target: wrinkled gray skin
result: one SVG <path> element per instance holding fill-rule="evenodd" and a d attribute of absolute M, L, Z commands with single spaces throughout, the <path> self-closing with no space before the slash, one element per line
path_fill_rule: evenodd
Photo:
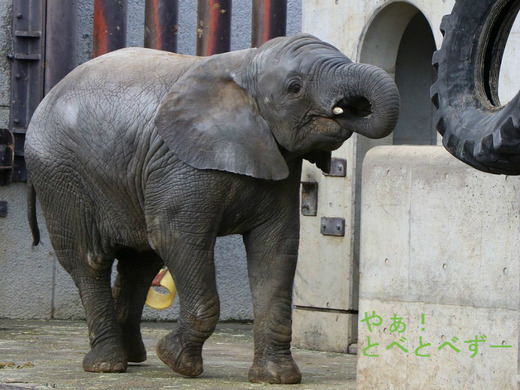
<path fill-rule="evenodd" d="M 335 48 L 311 36 L 301 35 L 271 40 L 260 48 L 201 58 L 138 48 L 124 49 L 95 59 L 78 67 L 49 93 L 34 115 L 27 134 L 26 158 L 29 175 L 29 216 L 35 241 L 40 241 L 34 211 L 35 192 L 40 200 L 55 253 L 78 287 L 87 318 L 91 348 L 82 365 L 87 372 L 125 372 L 128 363 L 146 360 L 139 324 L 148 287 L 163 263 L 171 269 L 179 295 L 180 317 L 177 329 L 162 339 L 157 346 L 158 355 L 174 372 L 195 377 L 203 372 L 201 352 L 204 341 L 212 334 L 219 318 L 219 300 L 216 289 L 213 251 L 217 235 L 242 234 L 246 249 L 254 312 L 254 361 L 248 375 L 252 382 L 299 383 L 302 376 L 291 356 L 291 296 L 298 249 L 299 231 L 299 183 L 303 156 L 326 170 L 330 159 L 330 151 L 339 147 L 355 131 L 373 138 L 389 135 L 398 119 L 399 99 L 395 84 L 385 72 L 368 65 L 353 64 Z M 118 258 L 118 278 L 112 292 L 110 284 L 111 265 Z M 334 114 L 333 108 L 340 106 L 344 114 Z"/>

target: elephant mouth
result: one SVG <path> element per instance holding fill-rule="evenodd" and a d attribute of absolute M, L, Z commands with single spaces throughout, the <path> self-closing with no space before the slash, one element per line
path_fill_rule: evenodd
<path fill-rule="evenodd" d="M 365 135 L 364 130 L 373 121 L 374 111 L 374 107 L 368 99 L 362 96 L 356 95 L 344 98 L 343 98 L 336 103 L 331 110 L 333 120 L 343 129 Z"/>
<path fill-rule="evenodd" d="M 336 150 L 341 147 L 346 140 L 349 139 L 352 134 L 351 132 L 350 135 L 346 138 L 344 138 L 335 142 L 331 142 L 327 144 L 328 145 L 321 150 L 328 151 L 332 151 Z"/>
<path fill-rule="evenodd" d="M 353 135 L 353 132 L 348 129 L 344 126 L 340 126 L 338 122 L 334 121 L 334 126 L 330 131 L 324 132 L 320 134 L 320 142 L 318 142 L 317 149 L 328 151 L 332 151 L 337 149 L 347 140 Z"/>
<path fill-rule="evenodd" d="M 373 112 L 372 105 L 368 99 L 362 96 L 356 96 L 351 96 L 347 98 L 343 98 L 336 103 L 333 108 L 332 112 L 335 118 L 339 120 L 350 120 L 362 118 L 370 118 Z"/>
<path fill-rule="evenodd" d="M 317 115 L 310 118 L 307 129 L 305 132 L 305 137 L 302 137 L 301 142 L 296 149 L 302 151 L 308 152 L 312 150 L 331 151 L 338 149 L 344 142 L 352 136 L 353 132 L 346 126 L 339 123 L 335 118 L 330 118 L 329 116 Z"/>

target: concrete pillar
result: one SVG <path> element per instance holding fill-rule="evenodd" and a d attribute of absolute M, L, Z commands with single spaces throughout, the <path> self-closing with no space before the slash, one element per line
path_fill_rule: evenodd
<path fill-rule="evenodd" d="M 519 286 L 520 244 L 520 181 L 518 177 L 498 176 L 479 172 L 455 159 L 440 146 L 388 146 L 370 149 L 363 164 L 361 224 L 359 326 L 357 380 L 359 389 L 389 388 L 396 389 L 516 389 L 519 333 L 518 326 L 520 298 Z"/>

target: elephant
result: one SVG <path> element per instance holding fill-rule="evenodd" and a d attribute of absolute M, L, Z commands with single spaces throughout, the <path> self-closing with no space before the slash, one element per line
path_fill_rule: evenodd
<path fill-rule="evenodd" d="M 443 18 L 441 28 L 444 38 L 441 49 L 435 52 L 433 58 L 433 65 L 437 70 L 437 81 L 431 86 L 431 97 L 434 105 L 438 109 L 434 119 L 438 132 L 443 136 L 443 144 L 448 151 L 462 161 L 484 172 L 499 174 L 516 175 L 520 174 L 520 93 L 506 105 L 501 105 L 498 96 L 498 81 L 501 63 L 508 37 L 520 7 L 520 0 L 457 0 L 451 14 Z"/>
<path fill-rule="evenodd" d="M 37 196 L 57 259 L 77 285 L 86 316 L 91 349 L 83 359 L 83 370 L 97 372 L 125 372 L 128 362 L 142 362 L 147 358 L 139 329 L 148 286 L 164 263 L 170 269 L 178 292 L 180 311 L 176 328 L 157 343 L 156 354 L 175 372 L 188 377 L 202 374 L 202 346 L 214 330 L 219 319 L 219 301 L 215 282 L 214 249 L 216 237 L 232 234 L 242 235 L 246 250 L 248 273 L 253 302 L 254 359 L 247 376 L 251 382 L 300 383 L 302 374 L 290 354 L 292 293 L 299 243 L 299 187 L 303 158 L 328 171 L 332 152 L 355 132 L 374 139 L 389 135 L 398 120 L 400 101 L 397 88 L 391 76 L 374 66 L 352 62 L 335 47 L 311 35 L 301 34 L 271 40 L 259 47 L 205 57 L 190 56 L 143 48 L 125 48 L 103 55 L 78 66 L 49 92 L 36 109 L 27 132 L 25 155 L 28 173 L 28 215 L 35 246 L 40 241 L 35 209 Z M 117 279 L 111 287 L 111 270 L 117 258 Z"/>

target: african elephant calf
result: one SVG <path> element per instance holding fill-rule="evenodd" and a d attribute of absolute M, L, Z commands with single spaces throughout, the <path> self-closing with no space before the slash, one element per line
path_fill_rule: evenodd
<path fill-rule="evenodd" d="M 177 329 L 160 340 L 156 353 L 174 372 L 193 377 L 203 372 L 201 352 L 204 341 L 212 334 L 219 318 L 219 300 L 216 288 L 213 254 L 216 237 L 241 233 L 245 244 L 254 311 L 254 361 L 248 375 L 252 382 L 299 383 L 302 376 L 291 356 L 291 301 L 299 238 L 299 187 L 302 159 L 307 159 L 326 170 L 330 163 L 330 154 L 355 132 L 375 139 L 390 134 L 398 119 L 399 97 L 395 84 L 385 72 L 373 66 L 353 63 L 335 48 L 308 34 L 274 39 L 261 47 L 203 58 L 139 48 L 124 49 L 93 59 L 74 70 L 45 97 L 34 115 L 28 131 L 25 151 L 29 177 L 29 218 L 36 245 L 40 241 L 35 215 L 35 197 L 39 197 L 52 243 L 61 265 L 69 272 L 79 290 L 87 319 L 91 349 L 82 362 L 86 372 L 125 372 L 128 362 L 140 362 L 147 359 L 140 332 L 140 320 L 148 286 L 164 262 L 174 277 L 180 301 L 180 317 Z M 118 260 L 118 279 L 112 293 L 110 273 L 114 259 Z"/>

